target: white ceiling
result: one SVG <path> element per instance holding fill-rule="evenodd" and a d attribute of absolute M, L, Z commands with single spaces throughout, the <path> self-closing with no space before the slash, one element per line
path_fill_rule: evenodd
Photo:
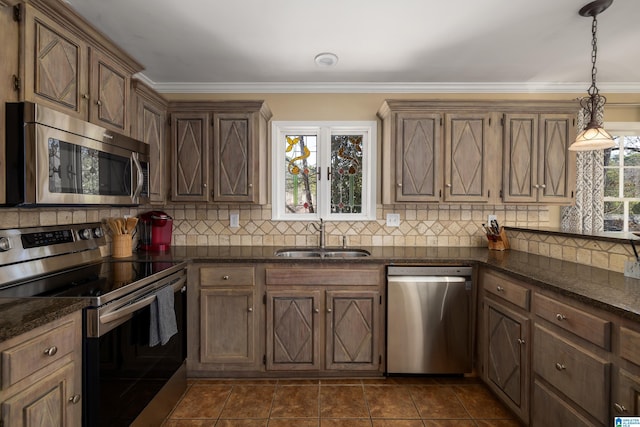
<path fill-rule="evenodd" d="M 591 19 L 578 16 L 578 11 L 588 0 L 200 0 L 68 0 L 71 6 L 145 66 L 142 78 L 161 91 L 317 91 L 355 91 L 362 90 L 401 91 L 548 91 L 586 91 L 590 81 Z M 640 92 L 640 0 L 615 0 L 611 7 L 598 16 L 598 85 L 602 92 Z M 314 62 L 315 54 L 333 51 L 340 60 L 333 68 L 320 68 Z"/>

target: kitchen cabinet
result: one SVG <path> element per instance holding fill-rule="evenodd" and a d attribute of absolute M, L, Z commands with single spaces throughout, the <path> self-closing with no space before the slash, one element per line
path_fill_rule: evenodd
<path fill-rule="evenodd" d="M 489 271 L 484 271 L 480 276 L 482 302 L 482 337 L 480 341 L 484 347 L 480 351 L 482 362 L 481 374 L 488 385 L 526 425 L 529 419 L 530 355 L 530 321 L 528 313 L 530 305 L 530 290 L 521 284 L 503 275 Z"/>
<path fill-rule="evenodd" d="M 515 113 L 504 114 L 504 137 L 503 198 L 504 202 L 536 202 L 569 204 L 573 202 L 576 183 L 576 154 L 567 149 L 575 138 L 575 112 L 559 114 Z"/>
<path fill-rule="evenodd" d="M 190 307 L 199 307 L 197 319 L 192 319 L 189 331 L 191 343 L 188 360 L 188 369 L 195 371 L 259 371 L 262 367 L 262 335 L 259 328 L 263 323 L 263 315 L 262 304 L 257 303 L 256 267 L 247 265 L 204 265 L 196 265 L 189 274 L 197 276 L 197 295 L 192 295 L 191 301 L 200 302 Z"/>
<path fill-rule="evenodd" d="M 72 10 L 62 3 L 33 5 L 25 2 L 21 7 L 21 23 L 22 51 L 20 69 L 20 95 L 21 99 L 46 105 L 80 119 L 89 121 L 119 133 L 130 135 L 130 80 L 133 73 L 140 71 L 142 67 L 107 39 L 92 28 Z"/>
<path fill-rule="evenodd" d="M 149 198 L 151 203 L 165 204 L 168 196 L 167 189 L 168 182 L 167 177 L 168 166 L 167 159 L 166 128 L 166 115 L 167 103 L 160 95 L 138 80 L 134 80 L 132 84 L 134 96 L 133 117 L 131 122 L 135 125 L 132 129 L 133 137 L 149 144 Z"/>
<path fill-rule="evenodd" d="M 0 176 L 6 177 L 5 149 L 5 139 L 6 119 L 5 102 L 12 102 L 18 100 L 18 93 L 11 83 L 19 73 L 19 27 L 18 22 L 13 19 L 14 15 L 14 8 L 11 6 L 0 1 L 0 38 L 3 42 L 2 53 L 2 59 L 0 62 L 0 81 L 5 82 L 5 84 L 0 85 L 0 121 Z M 6 183 L 3 179 L 3 184 L 0 185 L 0 204 L 6 203 Z"/>
<path fill-rule="evenodd" d="M 311 269 L 294 267 L 267 269 L 266 276 L 267 327 L 266 348 L 266 370 L 321 372 L 340 371 L 379 372 L 382 368 L 382 358 L 380 342 L 382 332 L 380 310 L 382 299 L 380 290 L 383 283 L 383 273 L 380 267 L 346 266 L 342 268 Z"/>
<path fill-rule="evenodd" d="M 81 426 L 82 412 L 81 396 L 82 390 L 82 327 L 81 312 L 78 311 L 62 318 L 6 341 L 0 344 L 2 371 L 0 398 L 2 405 L 2 426 Z"/>
<path fill-rule="evenodd" d="M 630 322 L 626 322 L 619 327 L 619 351 L 620 359 L 615 373 L 612 379 L 612 389 L 611 412 L 612 416 L 640 416 L 640 333 L 637 325 L 634 325 Z"/>
<path fill-rule="evenodd" d="M 265 204 L 267 199 L 267 144 L 268 122 L 272 114 L 264 101 L 224 101 L 222 102 L 177 102 L 170 104 L 172 153 L 171 161 L 172 177 L 172 200 L 224 203 L 248 203 Z"/>

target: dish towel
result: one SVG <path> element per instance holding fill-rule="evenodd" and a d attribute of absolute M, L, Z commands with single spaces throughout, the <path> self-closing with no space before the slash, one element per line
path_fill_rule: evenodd
<path fill-rule="evenodd" d="M 174 292 L 172 286 L 167 286 L 157 292 L 155 300 L 151 303 L 150 311 L 149 347 L 152 347 L 158 344 L 165 345 L 170 339 L 174 335 L 178 332 L 175 312 L 174 307 Z"/>

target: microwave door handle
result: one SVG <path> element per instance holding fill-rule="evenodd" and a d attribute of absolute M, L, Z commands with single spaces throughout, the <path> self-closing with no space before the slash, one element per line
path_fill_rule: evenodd
<path fill-rule="evenodd" d="M 137 153 L 132 153 L 132 161 L 135 166 L 136 170 L 137 180 L 137 184 L 135 189 L 132 195 L 132 201 L 136 203 L 142 191 L 144 183 L 144 176 L 141 164 L 140 164 Z"/>

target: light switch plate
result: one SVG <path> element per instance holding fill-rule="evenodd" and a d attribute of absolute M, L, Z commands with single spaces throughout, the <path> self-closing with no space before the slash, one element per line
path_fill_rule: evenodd
<path fill-rule="evenodd" d="M 239 226 L 239 213 L 237 212 L 231 212 L 230 215 L 230 228 L 238 228 Z"/>
<path fill-rule="evenodd" d="M 396 213 L 388 213 L 386 219 L 386 226 L 391 227 L 398 227 L 400 224 L 400 215 Z"/>

